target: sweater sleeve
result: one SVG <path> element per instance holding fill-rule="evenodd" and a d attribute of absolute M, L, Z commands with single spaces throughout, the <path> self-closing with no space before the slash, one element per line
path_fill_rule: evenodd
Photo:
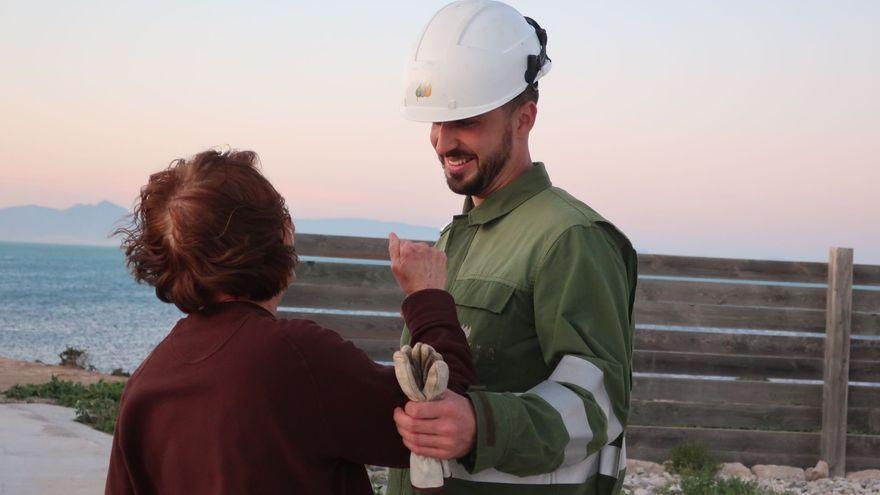
<path fill-rule="evenodd" d="M 429 289 L 414 293 L 404 300 L 402 307 L 402 313 L 408 327 L 412 332 L 411 346 L 421 342 L 430 345 L 441 354 L 449 366 L 450 374 L 448 388 L 459 394 L 464 394 L 470 386 L 477 383 L 476 373 L 467 339 L 460 325 L 453 297 L 445 291 L 436 289 Z"/>
<path fill-rule="evenodd" d="M 112 444 L 108 472 L 105 487 L 105 495 L 122 495 L 135 494 L 136 492 L 127 464 L 127 459 L 120 443 L 122 436 L 120 432 L 122 420 L 120 417 L 115 426 Z"/>
<path fill-rule="evenodd" d="M 400 389 L 392 366 L 384 366 L 373 361 L 362 351 L 334 332 L 309 322 L 297 338 L 288 340 L 305 363 L 314 388 L 312 399 L 326 420 L 327 442 L 323 449 L 327 456 L 359 463 L 401 467 L 408 466 L 409 452 L 403 444 L 393 420 L 393 409 L 405 405 L 407 399 Z M 450 389 L 462 394 L 473 383 L 475 376 L 466 339 L 457 318 L 453 299 L 443 290 L 424 290 L 410 296 L 403 302 L 403 315 L 409 326 L 414 329 L 414 340 L 430 344 L 443 355 L 450 368 Z"/>

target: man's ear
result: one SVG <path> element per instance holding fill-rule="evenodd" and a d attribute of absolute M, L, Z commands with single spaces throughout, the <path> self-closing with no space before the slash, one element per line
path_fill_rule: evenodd
<path fill-rule="evenodd" d="M 535 125 L 537 114 L 537 106 L 535 102 L 529 100 L 522 104 L 516 112 L 516 123 L 515 132 L 521 137 L 527 137 L 529 133 Z"/>

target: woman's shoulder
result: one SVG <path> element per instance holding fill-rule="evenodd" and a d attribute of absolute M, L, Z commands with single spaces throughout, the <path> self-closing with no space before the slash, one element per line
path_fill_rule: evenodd
<path fill-rule="evenodd" d="M 347 343 L 336 331 L 326 328 L 312 320 L 296 318 L 285 318 L 280 316 L 273 322 L 273 332 L 277 338 L 283 341 L 297 351 L 310 353 L 325 351 L 331 351 Z"/>

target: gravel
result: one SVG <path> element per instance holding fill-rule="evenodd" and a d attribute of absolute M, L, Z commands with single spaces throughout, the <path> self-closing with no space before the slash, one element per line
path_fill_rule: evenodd
<path fill-rule="evenodd" d="M 802 495 L 875 495 L 880 494 L 880 479 L 858 480 L 843 478 L 825 478 L 814 481 L 801 481 L 777 479 L 769 479 L 757 480 L 758 485 L 762 488 L 774 491 L 781 494 Z M 624 484 L 624 493 L 628 495 L 649 495 L 657 493 L 661 487 L 670 486 L 673 490 L 678 487 L 679 477 L 665 471 L 657 472 L 646 472 L 644 471 L 627 474 Z M 375 487 L 382 487 L 387 481 L 387 470 L 383 468 L 369 467 L 368 471 Z"/>
<path fill-rule="evenodd" d="M 875 495 L 880 494 L 880 479 L 866 480 L 861 481 L 842 478 L 827 478 L 809 482 L 777 479 L 757 480 L 759 487 L 780 493 L 802 495 Z M 624 484 L 625 493 L 632 495 L 650 495 L 658 492 L 660 488 L 669 485 L 673 488 L 673 493 L 679 482 L 678 476 L 663 472 L 659 474 L 627 474 Z"/>

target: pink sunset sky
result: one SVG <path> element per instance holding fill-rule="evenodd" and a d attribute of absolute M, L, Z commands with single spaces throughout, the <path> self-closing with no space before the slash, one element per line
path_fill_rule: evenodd
<path fill-rule="evenodd" d="M 429 125 L 407 122 L 399 116 L 403 68 L 423 25 L 446 2 L 186 2 L 20 2 L 0 3 L 0 150 L 0 208 L 31 203 L 60 208 L 106 200 L 129 207 L 147 176 L 173 160 L 216 145 L 254 150 L 261 155 L 264 172 L 287 198 L 295 218 L 359 217 L 441 227 L 460 209 L 461 198 L 448 191 L 428 140 Z M 825 260 L 829 246 L 855 247 L 856 263 L 880 263 L 880 1 L 765 1 L 573 2 L 523 0 L 510 3 L 546 27 L 554 70 L 542 81 L 538 124 L 532 135 L 532 157 L 546 163 L 551 179 L 615 222 L 642 252 L 752 258 Z"/>

